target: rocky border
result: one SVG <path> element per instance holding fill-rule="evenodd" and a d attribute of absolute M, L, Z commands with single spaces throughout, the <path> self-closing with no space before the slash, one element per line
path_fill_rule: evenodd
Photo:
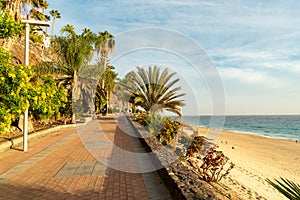
<path fill-rule="evenodd" d="M 202 180 L 191 170 L 190 170 L 181 163 L 183 162 L 179 159 L 174 162 L 170 164 L 166 167 L 159 169 L 158 172 L 171 194 L 174 199 L 191 200 L 214 200 L 227 199 L 226 197 L 218 193 L 213 186 Z M 128 115 L 128 121 L 130 121 L 139 137 L 140 141 L 146 148 L 147 152 L 153 152 L 161 146 L 155 138 L 151 137 L 142 137 L 148 134 L 146 130 L 141 125 L 136 122 L 132 121 Z M 168 157 L 167 152 L 163 152 L 164 155 L 157 155 L 151 158 L 153 162 L 158 163 L 162 165 L 167 162 L 163 159 Z"/>

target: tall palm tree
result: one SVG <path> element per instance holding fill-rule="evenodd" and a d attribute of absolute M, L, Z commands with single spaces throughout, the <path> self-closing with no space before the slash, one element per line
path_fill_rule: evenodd
<path fill-rule="evenodd" d="M 2 4 L 5 9 L 9 14 L 11 16 L 17 21 L 19 22 L 21 18 L 21 10 L 20 8 L 21 4 L 25 1 L 23 0 L 9 0 L 5 1 L 1 1 Z"/>
<path fill-rule="evenodd" d="M 177 94 L 182 88 L 173 86 L 180 80 L 177 78 L 172 80 L 176 73 L 169 73 L 169 71 L 166 67 L 162 73 L 160 73 L 160 68 L 156 66 L 154 68 L 150 66 L 147 71 L 146 69 L 139 67 L 137 67 L 137 72 L 131 72 L 132 84 L 126 85 L 125 86 L 128 92 L 130 92 L 132 96 L 134 104 L 143 108 L 150 115 L 163 109 L 165 109 L 169 111 L 177 114 L 181 117 L 181 107 L 185 105 L 183 100 L 178 99 L 186 94 Z"/>
<path fill-rule="evenodd" d="M 111 98 L 112 91 L 113 91 L 116 85 L 117 74 L 114 70 L 114 67 L 112 66 L 108 66 L 105 70 L 103 65 L 102 68 L 103 66 L 104 72 L 100 77 L 96 90 L 96 95 L 97 109 L 101 109 L 106 103 L 106 110 L 108 111 L 109 106 L 109 102 Z"/>
<path fill-rule="evenodd" d="M 107 113 L 108 115 L 108 111 L 110 103 L 112 91 L 114 90 L 116 83 L 117 75 L 118 74 L 113 71 L 114 67 L 112 66 L 108 66 L 106 69 L 104 75 L 103 73 L 104 78 L 103 76 L 104 87 L 106 92 L 107 108 Z"/>
<path fill-rule="evenodd" d="M 23 9 L 28 16 L 26 17 L 30 18 L 31 17 L 35 19 L 41 20 L 45 20 L 44 10 L 48 8 L 49 5 L 46 0 L 9 0 L 5 1 L 1 1 L 4 7 L 8 12 L 16 21 L 20 21 L 21 19 L 21 10 Z M 29 13 L 27 10 L 28 6 L 30 8 Z M 42 10 L 41 12 L 38 10 Z"/>
<path fill-rule="evenodd" d="M 106 69 L 107 65 L 107 58 L 110 53 L 113 52 L 115 45 L 115 41 L 114 36 L 107 31 L 103 31 L 105 32 L 99 32 L 96 38 L 95 47 L 96 52 L 98 56 L 101 55 L 101 62 L 102 64 Z"/>
<path fill-rule="evenodd" d="M 26 1 L 28 5 L 32 7 L 30 11 L 30 17 L 31 17 L 38 20 L 46 20 L 46 16 L 44 12 L 46 8 L 47 10 L 49 6 L 49 5 L 47 1 L 43 0 L 28 0 Z"/>
<path fill-rule="evenodd" d="M 132 87 L 133 88 L 134 86 L 132 81 L 135 74 L 132 70 L 131 72 L 127 73 L 124 78 L 119 80 L 116 85 L 116 89 L 114 90 L 114 94 L 117 96 L 118 100 L 122 102 L 123 110 L 126 108 L 127 109 L 128 109 L 130 105 L 128 104 L 132 104 L 134 107 L 134 102 L 132 96 L 133 95 L 129 92 L 128 92 L 126 88 L 128 87 Z M 125 88 L 123 87 L 126 86 Z M 125 105 L 126 104 L 128 105 Z"/>
<path fill-rule="evenodd" d="M 51 9 L 50 14 L 53 18 L 52 25 L 52 29 L 51 36 L 54 36 L 54 29 L 56 21 L 56 19 L 61 18 L 61 14 L 57 11 L 59 10 L 52 10 Z"/>
<path fill-rule="evenodd" d="M 99 32 L 96 38 L 95 39 L 95 49 L 97 56 L 101 55 L 100 62 L 104 67 L 104 69 L 106 69 L 108 64 L 107 59 L 108 55 L 112 52 L 113 52 L 115 45 L 115 41 L 114 36 L 107 31 L 103 31 L 105 32 Z M 104 82 L 102 79 L 102 86 L 99 86 L 99 88 L 104 88 Z M 107 95 L 106 99 L 108 103 L 108 94 L 110 93 L 106 93 Z M 108 105 L 107 103 L 107 113 L 108 115 Z"/>
<path fill-rule="evenodd" d="M 69 89 L 69 97 L 73 96 L 73 100 L 79 100 L 80 88 L 78 85 L 78 70 L 84 65 L 88 63 L 90 58 L 91 58 L 90 54 L 92 53 L 93 46 L 93 42 L 92 32 L 87 33 L 85 32 L 80 35 L 77 35 L 72 25 L 67 25 L 62 28 L 61 32 L 62 36 L 54 39 L 53 49 L 57 54 L 59 58 L 58 64 L 53 65 L 49 65 L 50 70 L 55 74 L 56 78 L 59 82 L 59 84 L 65 85 L 65 87 Z M 72 118 L 72 122 L 75 123 L 75 116 L 73 112 Z"/>

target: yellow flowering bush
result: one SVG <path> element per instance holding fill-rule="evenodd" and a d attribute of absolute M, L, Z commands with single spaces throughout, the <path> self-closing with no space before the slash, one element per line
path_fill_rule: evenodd
<path fill-rule="evenodd" d="M 50 75 L 46 76 L 42 76 L 40 80 L 34 83 L 33 87 L 31 88 L 29 92 L 30 96 L 30 106 L 29 111 L 30 115 L 34 117 L 35 119 L 42 120 L 51 118 L 52 116 L 59 117 L 60 113 L 60 108 L 64 107 L 66 102 L 67 102 L 67 98 L 65 90 L 61 87 L 57 88 L 54 78 Z"/>
<path fill-rule="evenodd" d="M 8 13 L 1 10 L 0 11 L 0 38 L 7 38 L 15 36 L 21 34 L 23 29 L 21 24 L 15 21 Z"/>
<path fill-rule="evenodd" d="M 50 75 L 42 77 L 40 81 L 32 83 L 30 81 L 34 73 L 30 66 L 15 65 L 11 64 L 12 59 L 9 52 L 0 47 L 0 136 L 10 128 L 11 123 L 24 113 L 26 109 L 29 109 L 29 114 L 36 119 L 48 119 L 53 116 L 58 117 L 60 109 L 64 106 L 67 101 L 66 93 L 63 87 L 57 88 L 54 78 Z"/>
<path fill-rule="evenodd" d="M 29 108 L 28 90 L 31 86 L 29 81 L 33 74 L 33 72 L 29 66 L 11 65 L 12 58 L 9 52 L 0 47 L 0 135 L 5 132 L 6 129 L 10 127 L 11 122 L 21 115 L 25 110 Z"/>

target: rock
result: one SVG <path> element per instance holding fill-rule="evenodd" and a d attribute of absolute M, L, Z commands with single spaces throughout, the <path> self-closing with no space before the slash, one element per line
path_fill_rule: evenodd
<path fill-rule="evenodd" d="M 185 186 L 186 185 L 182 182 L 178 183 L 178 185 L 179 188 L 184 188 Z"/>

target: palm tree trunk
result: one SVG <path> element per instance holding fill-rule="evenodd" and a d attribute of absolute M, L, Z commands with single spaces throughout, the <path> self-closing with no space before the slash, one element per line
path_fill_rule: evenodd
<path fill-rule="evenodd" d="M 8 4 L 6 8 L 8 11 L 10 16 L 12 16 L 16 21 L 20 21 L 20 8 L 21 0 L 11 0 Z"/>
<path fill-rule="evenodd" d="M 72 101 L 73 99 L 73 95 L 76 95 L 76 89 L 78 80 L 77 79 L 77 71 L 75 70 L 73 75 L 72 88 L 71 87 L 72 93 Z M 74 108 L 72 107 L 73 108 L 72 113 L 71 123 L 74 124 L 76 123 L 76 117 L 74 112 Z"/>
<path fill-rule="evenodd" d="M 56 20 L 56 17 L 53 18 L 52 27 L 51 35 L 53 38 L 54 34 L 54 28 Z"/>

